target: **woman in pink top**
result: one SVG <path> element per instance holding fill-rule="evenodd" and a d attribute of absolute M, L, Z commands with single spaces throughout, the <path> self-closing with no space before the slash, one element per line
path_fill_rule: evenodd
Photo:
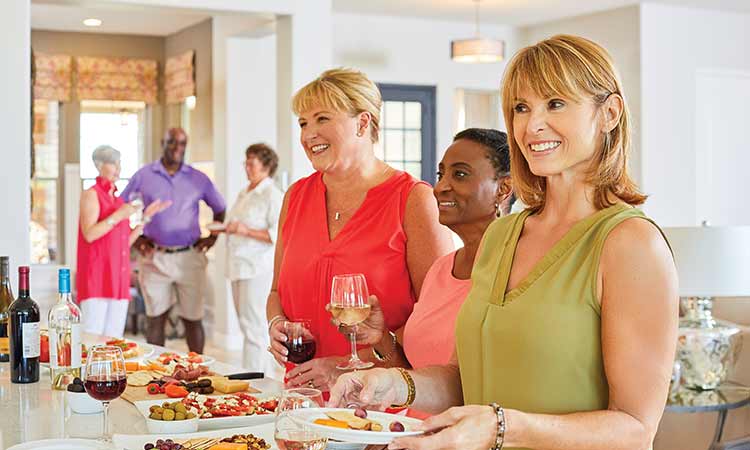
<path fill-rule="evenodd" d="M 419 299 L 406 323 L 401 338 L 386 329 L 377 299 L 372 299 L 372 310 L 368 320 L 359 325 L 358 342 L 372 345 L 376 358 L 391 366 L 410 366 L 414 368 L 446 364 L 451 359 L 454 349 L 454 329 L 455 319 L 462 304 L 471 287 L 470 275 L 480 242 L 487 227 L 495 218 L 508 213 L 511 205 L 510 161 L 506 134 L 497 130 L 470 128 L 457 134 L 452 145 L 447 149 L 439 165 L 438 180 L 433 192 L 439 206 L 439 222 L 447 226 L 462 239 L 463 247 L 436 260 L 425 277 Z"/>

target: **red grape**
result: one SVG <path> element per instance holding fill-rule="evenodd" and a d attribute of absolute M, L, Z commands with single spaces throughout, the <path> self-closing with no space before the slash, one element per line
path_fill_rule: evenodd
<path fill-rule="evenodd" d="M 395 422 L 391 422 L 389 426 L 389 430 L 392 432 L 402 432 L 405 430 L 404 425 L 397 421 L 393 421 Z"/>
<path fill-rule="evenodd" d="M 367 413 L 365 409 L 361 408 L 357 408 L 354 410 L 354 414 L 355 416 L 363 419 L 367 417 Z"/>

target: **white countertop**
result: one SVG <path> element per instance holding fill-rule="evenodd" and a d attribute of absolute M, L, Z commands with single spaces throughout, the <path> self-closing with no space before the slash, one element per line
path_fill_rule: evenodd
<path fill-rule="evenodd" d="M 17 444 L 34 440 L 61 438 L 97 438 L 101 435 L 103 414 L 80 415 L 73 413 L 66 407 L 65 392 L 51 389 L 48 369 L 40 368 L 40 382 L 28 384 L 14 384 L 10 382 L 10 370 L 9 363 L 0 363 L 0 449 L 6 449 Z M 121 399 L 117 399 L 111 402 L 109 410 L 110 430 L 111 434 L 148 434 L 144 418 L 131 403 Z M 252 386 L 264 392 L 277 392 L 284 388 L 280 382 L 270 379 L 251 380 Z M 222 374 L 243 373 L 243 369 L 225 364 L 218 361 L 211 366 L 212 371 Z M 85 344 L 103 343 L 105 338 L 86 334 L 83 339 Z M 154 346 L 157 355 L 164 351 L 171 351 L 162 347 Z"/>

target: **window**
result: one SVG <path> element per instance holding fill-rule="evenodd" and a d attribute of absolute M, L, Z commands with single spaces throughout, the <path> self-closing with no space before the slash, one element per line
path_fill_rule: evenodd
<path fill-rule="evenodd" d="M 144 153 L 145 127 L 145 104 L 141 102 L 109 101 L 82 101 L 81 105 L 80 126 L 80 172 L 84 190 L 94 185 L 98 172 L 92 160 L 93 149 L 101 145 L 109 145 L 121 152 L 121 168 L 120 179 L 115 183 L 121 192 L 127 184 L 130 177 L 141 167 Z"/>
<path fill-rule="evenodd" d="M 376 156 L 397 169 L 406 171 L 416 178 L 424 180 L 432 184 L 435 180 L 436 165 L 435 158 L 435 87 L 418 86 L 379 84 L 384 103 L 381 112 L 381 128 L 380 139 L 375 148 Z"/>
<path fill-rule="evenodd" d="M 31 245 L 31 260 L 32 264 L 54 263 L 58 261 L 59 251 L 58 194 L 60 190 L 59 175 L 59 115 L 60 109 L 58 101 L 34 100 L 34 117 L 33 130 L 35 171 L 31 183 L 31 195 L 32 205 L 30 231 Z"/>

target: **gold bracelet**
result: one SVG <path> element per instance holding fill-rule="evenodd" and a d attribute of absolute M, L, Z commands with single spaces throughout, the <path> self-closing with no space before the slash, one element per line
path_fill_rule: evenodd
<path fill-rule="evenodd" d="M 397 344 L 397 338 L 396 334 L 389 330 L 388 333 L 391 337 L 392 343 L 390 351 L 384 355 L 379 352 L 373 345 L 372 352 L 374 356 L 378 361 L 385 362 L 391 360 L 396 350 Z"/>
<path fill-rule="evenodd" d="M 399 367 L 395 369 L 399 371 L 407 386 L 408 391 L 406 400 L 403 404 L 399 405 L 391 405 L 392 408 L 406 408 L 410 406 L 414 403 L 416 395 L 416 390 L 414 381 L 412 377 L 406 369 Z"/>

